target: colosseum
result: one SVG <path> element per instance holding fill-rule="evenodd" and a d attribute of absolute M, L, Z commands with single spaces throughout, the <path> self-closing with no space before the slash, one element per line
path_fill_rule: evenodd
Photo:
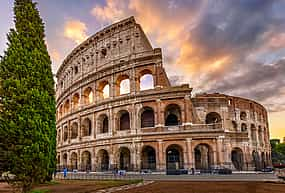
<path fill-rule="evenodd" d="M 271 165 L 271 152 L 269 140 L 269 132 L 267 112 L 263 106 L 252 100 L 218 93 L 209 94 L 205 93 L 193 95 L 191 87 L 187 84 L 172 86 L 163 67 L 162 53 L 160 48 L 153 48 L 140 25 L 135 20 L 133 16 L 107 27 L 90 37 L 74 49 L 65 59 L 56 74 L 57 78 L 56 98 L 57 102 L 57 161 L 58 167 L 66 167 L 71 170 L 75 169 L 98 172 L 119 169 L 130 171 L 139 171 L 143 170 L 164 172 L 169 169 L 186 170 L 193 168 L 200 170 L 221 167 L 229 168 L 233 170 L 249 170 L 260 169 Z"/>

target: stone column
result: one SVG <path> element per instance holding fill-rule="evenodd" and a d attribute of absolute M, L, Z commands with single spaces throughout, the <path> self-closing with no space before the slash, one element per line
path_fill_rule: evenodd
<path fill-rule="evenodd" d="M 158 141 L 158 149 L 157 153 L 158 152 L 157 167 L 158 170 L 163 170 L 167 169 L 165 167 L 166 165 L 164 161 L 164 155 L 162 155 L 166 152 L 163 151 L 163 140 L 160 139 L 156 141 Z"/>
<path fill-rule="evenodd" d="M 194 160 L 192 145 L 192 138 L 186 138 L 186 148 L 187 152 L 186 150 L 187 154 L 188 168 L 194 168 L 194 162 L 193 158 Z"/>

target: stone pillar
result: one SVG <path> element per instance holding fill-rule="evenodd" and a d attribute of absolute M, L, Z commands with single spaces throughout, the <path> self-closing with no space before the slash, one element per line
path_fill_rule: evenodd
<path fill-rule="evenodd" d="M 161 106 L 161 100 L 159 99 L 156 100 L 157 108 L 157 112 L 155 113 L 157 113 L 155 117 L 156 117 L 155 126 L 158 127 L 162 127 L 164 125 L 164 121 L 162 120 L 164 116 L 162 114 L 164 111 L 165 110 L 161 108 L 162 104 Z"/>
<path fill-rule="evenodd" d="M 187 154 L 188 166 L 186 167 L 190 168 L 194 168 L 195 167 L 194 164 L 193 147 L 192 146 L 192 138 L 186 138 L 186 146 Z"/>
<path fill-rule="evenodd" d="M 166 168 L 166 163 L 163 161 L 165 161 L 164 158 L 165 156 L 164 155 L 165 153 L 163 149 L 163 140 L 159 139 L 158 142 L 158 149 L 157 153 L 158 153 L 157 165 L 157 169 L 160 170 L 165 170 Z"/>
<path fill-rule="evenodd" d="M 217 139 L 217 144 L 216 142 L 217 146 L 216 144 L 217 148 L 217 155 L 218 153 L 217 158 L 217 165 L 224 165 L 225 160 L 224 157 L 225 151 L 224 153 L 223 146 L 223 140 L 224 136 L 219 136 Z"/>
<path fill-rule="evenodd" d="M 96 159 L 96 152 L 95 147 L 93 147 L 91 153 L 91 171 L 96 171 L 96 164 L 97 166 Z"/>

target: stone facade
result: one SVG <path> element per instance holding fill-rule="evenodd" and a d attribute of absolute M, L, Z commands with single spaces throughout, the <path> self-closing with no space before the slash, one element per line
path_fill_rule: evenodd
<path fill-rule="evenodd" d="M 162 64 L 162 56 L 161 49 L 152 47 L 139 24 L 131 17 L 110 26 L 90 37 L 71 52 L 60 67 L 57 73 L 57 86 L 56 90 L 57 108 L 57 151 L 58 165 L 72 169 L 99 171 L 117 168 L 137 171 L 143 169 L 163 171 L 167 169 L 206 169 L 216 167 L 226 167 L 238 170 L 250 170 L 271 165 L 271 155 L 267 112 L 263 106 L 251 100 L 217 93 L 213 94 L 200 94 L 192 97 L 190 85 L 171 86 Z M 150 81 L 153 85 L 148 89 L 142 89 L 141 85 L 145 76 L 151 77 Z M 129 89 L 123 93 L 122 88 L 122 82 L 129 85 Z"/>

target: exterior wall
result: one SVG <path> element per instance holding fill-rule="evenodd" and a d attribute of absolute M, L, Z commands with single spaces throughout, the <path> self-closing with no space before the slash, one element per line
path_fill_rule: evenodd
<path fill-rule="evenodd" d="M 220 94 L 201 94 L 191 98 L 191 89 L 188 84 L 172 88 L 162 65 L 162 56 L 161 49 L 157 48 L 153 49 L 141 28 L 132 17 L 108 27 L 92 36 L 76 48 L 72 52 L 65 60 L 57 72 L 58 83 L 57 88 L 57 139 L 58 165 L 85 170 L 100 171 L 106 163 L 110 169 L 125 167 L 130 170 L 140 170 L 145 159 L 143 153 L 146 147 L 155 151 L 154 159 L 149 159 L 155 166 L 155 170 L 161 171 L 173 166 L 185 169 L 196 168 L 198 164 L 206 162 L 209 167 L 228 167 L 235 169 L 233 162 L 233 151 L 242 153 L 242 170 L 248 170 L 271 164 L 271 154 L 269 142 L 269 130 L 266 110 L 259 104 L 251 100 Z M 141 128 L 142 114 L 145 109 L 152 109 L 154 117 L 154 123 L 151 127 Z M 153 88 L 148 90 L 140 90 L 140 77 L 149 73 L 153 78 Z M 130 129 L 120 130 L 120 118 L 123 112 L 128 112 L 130 119 Z M 126 94 L 120 94 L 120 81 L 127 77 L 130 82 L 130 92 Z M 101 132 L 103 124 L 102 119 L 103 115 L 108 118 L 108 131 L 104 133 Z M 213 112 L 217 113 L 221 119 L 212 118 L 213 123 L 207 123 L 206 118 Z M 169 114 L 175 115 L 178 121 L 176 125 L 168 125 Z M 103 88 L 107 83 L 110 87 L 108 98 L 103 98 Z M 78 124 L 77 137 L 72 137 L 74 123 Z M 85 130 L 91 126 L 91 135 L 84 136 Z M 257 152 L 259 160 L 253 160 L 253 152 Z M 246 120 L 241 120 L 241 112 L 245 112 Z M 241 124 L 247 124 L 247 130 L 242 129 Z M 85 121 L 88 117 L 90 124 Z M 252 137 L 255 132 L 256 140 Z M 262 156 L 265 164 L 261 163 Z"/>

